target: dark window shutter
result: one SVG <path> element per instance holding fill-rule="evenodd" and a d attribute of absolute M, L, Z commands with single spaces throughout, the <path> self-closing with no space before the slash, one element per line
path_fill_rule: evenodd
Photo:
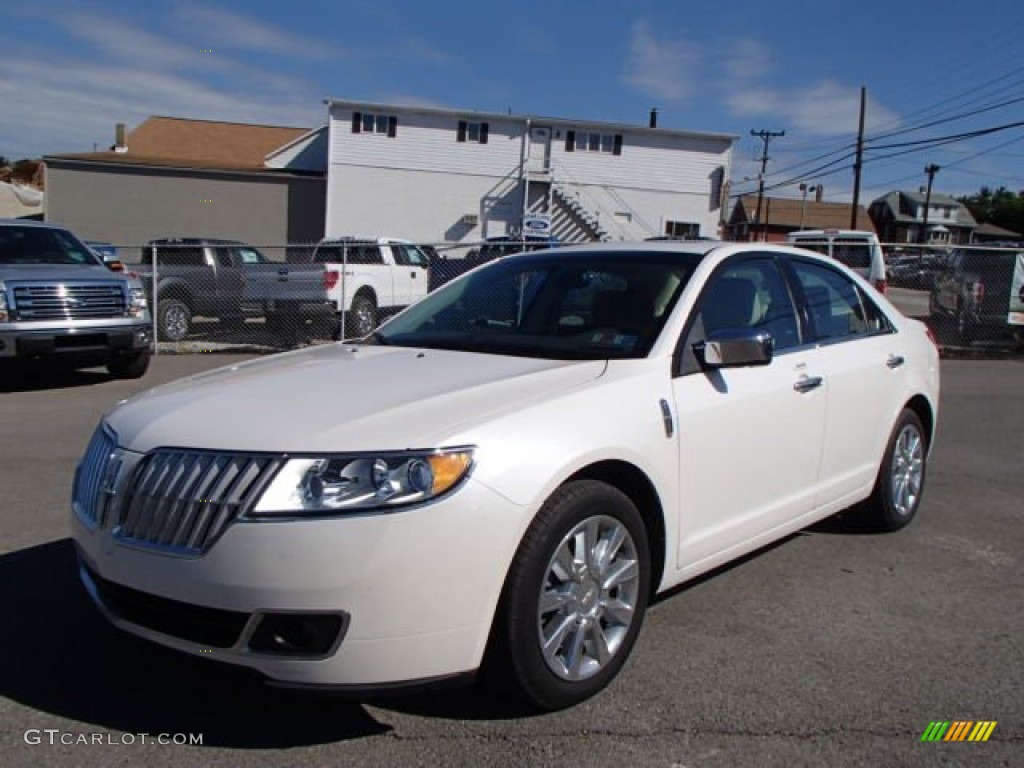
<path fill-rule="evenodd" d="M 566 134 L 565 152 L 570 152 L 574 151 L 575 147 L 575 130 L 568 130 Z"/>
<path fill-rule="evenodd" d="M 467 121 L 458 121 L 457 142 L 466 142 L 467 125 Z"/>
<path fill-rule="evenodd" d="M 623 136 L 620 134 L 615 134 L 613 141 L 613 155 L 621 155 L 622 153 Z"/>
<path fill-rule="evenodd" d="M 361 133 L 362 116 L 361 112 L 353 112 L 352 117 L 352 133 Z"/>
<path fill-rule="evenodd" d="M 489 124 L 485 122 L 480 124 L 480 137 L 479 141 L 481 144 L 485 144 L 488 142 L 488 138 Z"/>
<path fill-rule="evenodd" d="M 398 120 L 396 116 L 388 116 L 388 131 L 387 135 L 392 138 L 396 136 L 397 132 L 397 128 Z"/>

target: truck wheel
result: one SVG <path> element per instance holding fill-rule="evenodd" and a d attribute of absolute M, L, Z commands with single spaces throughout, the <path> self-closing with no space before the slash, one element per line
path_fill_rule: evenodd
<path fill-rule="evenodd" d="M 111 376 L 118 379 L 135 379 L 143 377 L 149 366 L 151 354 L 151 348 L 147 347 L 128 354 L 115 356 L 108 361 L 107 369 Z"/>
<path fill-rule="evenodd" d="M 362 338 L 371 334 L 376 328 L 378 324 L 377 317 L 377 308 L 374 300 L 362 294 L 353 298 L 350 310 L 347 314 L 347 324 L 348 336 L 354 338 Z"/>
<path fill-rule="evenodd" d="M 159 300 L 158 311 L 158 332 L 160 340 L 170 341 L 174 342 L 183 340 L 188 334 L 192 316 L 190 308 L 183 302 L 177 299 L 168 298 Z"/>

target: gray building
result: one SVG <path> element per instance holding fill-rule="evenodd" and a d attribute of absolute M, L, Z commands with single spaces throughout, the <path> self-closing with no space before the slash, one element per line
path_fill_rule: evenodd
<path fill-rule="evenodd" d="M 323 234 L 325 211 L 325 139 L 323 130 L 253 125 L 152 116 L 125 137 L 120 129 L 110 151 L 46 156 L 46 219 L 63 223 L 85 239 L 109 241 L 123 247 L 137 246 L 156 238 L 196 236 L 236 239 L 265 246 L 296 242 L 316 242 Z"/>

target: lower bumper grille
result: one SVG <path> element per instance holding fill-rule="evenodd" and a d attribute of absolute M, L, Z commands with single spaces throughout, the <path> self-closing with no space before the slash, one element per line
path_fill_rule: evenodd
<path fill-rule="evenodd" d="M 236 645 L 249 618 L 249 614 L 188 604 L 139 591 L 105 580 L 83 563 L 80 567 L 95 591 L 96 596 L 106 609 L 116 617 L 144 628 L 166 635 L 217 648 L 227 649 Z"/>

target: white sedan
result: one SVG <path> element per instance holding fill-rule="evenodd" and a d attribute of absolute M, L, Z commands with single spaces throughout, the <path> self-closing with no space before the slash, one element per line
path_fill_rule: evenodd
<path fill-rule="evenodd" d="M 397 316 L 360 344 L 337 343 L 259 359 L 163 386 L 124 402 L 103 417 L 75 475 L 72 518 L 84 585 L 111 622 L 130 632 L 195 655 L 253 668 L 277 686 L 327 686 L 358 693 L 481 678 L 543 710 L 572 705 L 598 692 L 619 672 L 635 643 L 649 597 L 851 506 L 879 529 L 901 529 L 918 511 L 937 417 L 939 370 L 937 347 L 922 323 L 905 318 L 858 276 L 827 257 L 783 246 L 698 242 L 582 246 L 511 256 L 468 273 Z"/>

